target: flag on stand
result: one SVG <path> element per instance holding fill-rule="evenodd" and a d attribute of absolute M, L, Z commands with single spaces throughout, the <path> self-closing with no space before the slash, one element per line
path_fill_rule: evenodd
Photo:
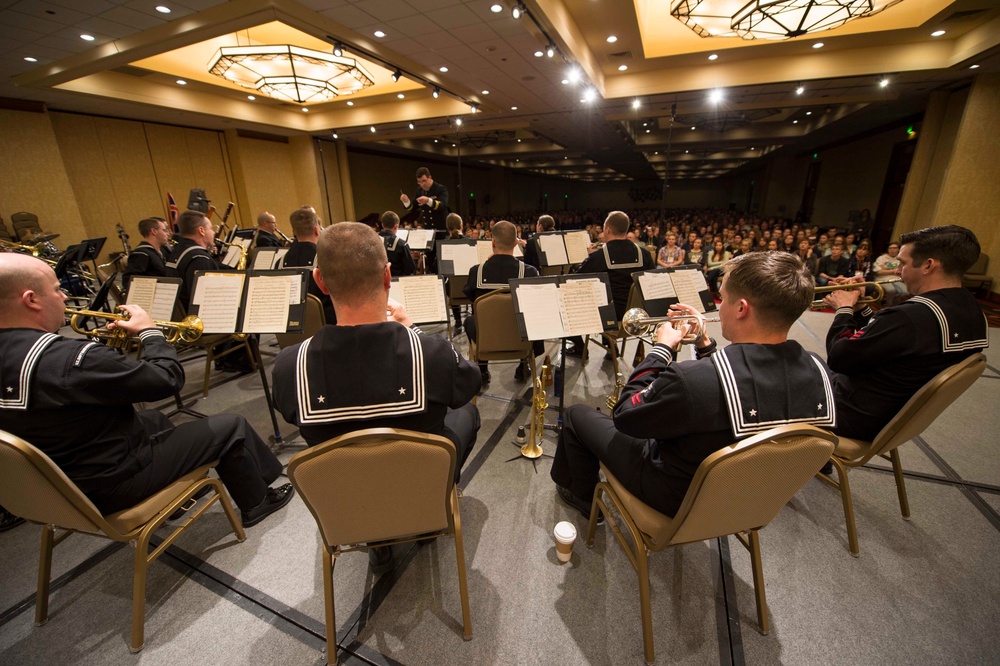
<path fill-rule="evenodd" d="M 179 210 L 175 201 L 171 193 L 169 191 L 167 194 L 168 216 L 171 227 L 176 234 L 178 231 L 176 224 L 179 214 Z"/>

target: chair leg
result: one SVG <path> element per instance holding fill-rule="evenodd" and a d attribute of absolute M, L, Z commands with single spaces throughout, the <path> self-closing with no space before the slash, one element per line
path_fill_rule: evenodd
<path fill-rule="evenodd" d="M 831 459 L 837 471 L 845 516 L 845 520 L 849 545 L 849 550 L 852 556 L 859 557 L 859 546 L 851 491 L 849 483 L 847 468 L 835 455 Z"/>
<path fill-rule="evenodd" d="M 237 516 L 227 493 L 219 480 L 214 480 L 213 485 L 215 490 L 219 497 L 220 502 L 237 538 L 238 542 L 243 542 L 246 538 L 242 522 Z"/>
<path fill-rule="evenodd" d="M 648 567 L 648 554 L 641 541 L 637 544 L 636 555 L 637 571 L 639 582 L 640 601 L 643 636 L 644 657 L 647 664 L 653 664 L 655 659 L 653 632 L 651 617 L 651 600 Z"/>
<path fill-rule="evenodd" d="M 591 512 L 588 524 L 588 528 L 586 540 L 586 544 L 589 549 L 593 547 L 596 530 L 598 515 L 601 510 L 599 500 L 599 495 L 603 490 L 600 482 L 595 488 L 592 504 Z M 606 521 L 611 521 L 610 516 L 606 516 Z"/>
<path fill-rule="evenodd" d="M 337 660 L 336 631 L 333 580 L 333 571 L 337 556 L 324 546 L 321 551 L 322 569 L 323 574 L 326 626 L 327 664 L 335 664 Z"/>
<path fill-rule="evenodd" d="M 756 601 L 758 620 L 758 624 L 763 635 L 767 635 L 769 631 L 769 625 L 764 578 L 760 550 L 758 529 L 748 532 L 748 549 L 750 553 Z"/>
<path fill-rule="evenodd" d="M 36 600 L 35 626 L 42 626 L 49 620 L 47 615 L 49 595 L 54 533 L 54 525 L 43 525 L 42 529 L 37 591 Z"/>
<path fill-rule="evenodd" d="M 203 397 L 207 397 L 209 393 L 209 388 L 212 368 L 214 357 L 214 348 L 206 348 L 206 360 L 203 384 Z"/>
<path fill-rule="evenodd" d="M 152 530 L 144 530 L 135 543 L 135 564 L 133 590 L 132 619 L 132 630 L 130 652 L 135 653 L 141 651 L 144 645 L 145 588 L 149 561 L 148 557 L 149 539 L 152 534 Z"/>
<path fill-rule="evenodd" d="M 901 513 L 904 520 L 910 520 L 910 512 L 903 473 L 898 449 L 894 449 L 888 453 L 893 469 L 897 490 Z"/>
<path fill-rule="evenodd" d="M 457 489 L 453 487 L 452 492 L 452 506 L 456 553 L 463 620 L 464 640 L 471 640 L 472 636 L 471 614 L 468 593 L 466 567 L 464 552 L 464 546 L 461 527 L 461 521 L 458 498 Z"/>

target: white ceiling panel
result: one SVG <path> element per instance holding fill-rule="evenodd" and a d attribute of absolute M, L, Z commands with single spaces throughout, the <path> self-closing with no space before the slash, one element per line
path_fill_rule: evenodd
<path fill-rule="evenodd" d="M 36 0 L 22 0 L 13 4 L 9 7 L 15 11 L 34 16 L 65 25 L 71 25 L 85 19 L 87 15 L 69 8 L 47 2 L 39 2 Z"/>
<path fill-rule="evenodd" d="M 102 18 L 124 25 L 137 30 L 146 30 L 163 24 L 170 21 L 173 14 L 169 15 L 161 14 L 157 16 L 136 11 L 125 6 L 121 6 L 104 13 Z"/>
<path fill-rule="evenodd" d="M 480 19 L 472 12 L 463 6 L 454 6 L 426 12 L 426 15 L 435 23 L 444 29 L 449 29 L 479 23 Z"/>
<path fill-rule="evenodd" d="M 402 18 L 421 14 L 403 0 L 366 0 L 364 7 L 365 11 L 373 16 L 379 21 L 387 22 Z"/>
<path fill-rule="evenodd" d="M 388 23 L 389 28 L 386 31 L 392 30 L 418 40 L 422 43 L 427 43 L 420 37 L 426 37 L 427 35 L 439 33 L 443 28 L 426 16 L 421 15 L 402 19 L 395 20 Z"/>
<path fill-rule="evenodd" d="M 114 8 L 118 4 L 102 0 L 49 0 L 51 3 L 93 16 Z"/>
<path fill-rule="evenodd" d="M 370 25 L 377 22 L 373 16 L 352 5 L 343 5 L 338 7 L 321 11 L 320 13 L 351 29 L 357 30 L 364 26 Z M 365 36 L 371 36 L 372 32 L 368 31 Z"/>

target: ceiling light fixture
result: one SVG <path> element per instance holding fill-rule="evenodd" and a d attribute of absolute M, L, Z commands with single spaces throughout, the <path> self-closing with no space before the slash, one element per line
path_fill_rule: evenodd
<path fill-rule="evenodd" d="M 379 38 L 383 38 L 387 35 L 384 31 L 381 30 L 377 30 L 373 33 L 375 37 Z"/>
<path fill-rule="evenodd" d="M 640 108 L 641 104 L 640 100 L 638 99 L 634 99 L 631 104 L 632 108 L 632 109 L 636 109 Z"/>
<path fill-rule="evenodd" d="M 547 57 L 552 58 L 555 54 L 556 50 L 554 45 L 550 44 L 547 47 L 545 52 Z"/>
<path fill-rule="evenodd" d="M 488 90 L 483 90 L 482 89 L 481 94 L 485 95 L 489 95 L 490 93 L 490 91 Z"/>
<path fill-rule="evenodd" d="M 187 85 L 187 81 L 182 79 L 175 80 L 177 84 L 182 86 Z"/>
<path fill-rule="evenodd" d="M 942 36 L 947 33 L 946 32 L 945 30 L 937 30 L 931 33 L 932 38 L 933 37 L 938 37 Z"/>
<path fill-rule="evenodd" d="M 303 107 L 301 108 L 302 112 L 308 113 L 309 111 L 310 110 L 306 107 Z"/>
<path fill-rule="evenodd" d="M 459 117 L 455 119 L 455 125 L 460 127 L 463 123 L 462 119 Z"/>
<path fill-rule="evenodd" d="M 871 16 L 903 0 L 753 0 L 749 2 L 729 0 L 674 0 L 670 13 L 702 37 L 737 36 L 747 40 L 761 39 L 778 40 L 791 38 L 835 28 L 852 20 Z"/>
<path fill-rule="evenodd" d="M 155 7 L 156 11 L 160 13 L 167 14 L 171 13 L 171 9 L 168 7 L 163 5 L 159 5 Z"/>
<path fill-rule="evenodd" d="M 584 93 L 583 97 L 583 101 L 588 102 L 586 103 L 593 102 L 597 97 L 597 93 L 596 89 L 592 88 L 588 88 Z"/>
<path fill-rule="evenodd" d="M 339 57 L 343 57 L 343 45 L 339 42 L 335 42 L 333 52 L 335 56 Z"/>
<path fill-rule="evenodd" d="M 440 88 L 436 87 L 433 90 L 432 94 L 433 98 L 438 99 L 440 95 Z"/>
<path fill-rule="evenodd" d="M 614 35 L 611 35 L 606 38 L 607 43 L 613 43 L 617 42 L 618 38 Z"/>
<path fill-rule="evenodd" d="M 37 59 L 33 57 L 29 56 L 25 56 L 27 57 L 24 57 L 24 60 L 28 62 L 37 62 Z"/>
<path fill-rule="evenodd" d="M 719 58 L 717 54 L 712 54 L 708 56 L 708 60 L 713 61 Z"/>
<path fill-rule="evenodd" d="M 397 68 L 393 73 L 391 76 L 393 82 L 398 82 L 402 75 L 401 69 Z"/>
<path fill-rule="evenodd" d="M 471 113 L 477 113 L 479 110 L 479 106 L 476 104 L 470 104 L 470 109 Z"/>
<path fill-rule="evenodd" d="M 336 56 L 330 53 L 288 45 L 258 45 L 254 46 L 221 47 L 208 65 L 209 73 L 230 82 L 280 100 L 300 103 L 329 101 L 340 95 L 354 93 L 374 85 L 373 76 L 355 59 Z"/>
<path fill-rule="evenodd" d="M 822 42 L 817 42 L 812 45 L 813 50 L 814 49 L 819 49 L 824 47 L 824 43 Z"/>
<path fill-rule="evenodd" d="M 87 34 L 82 34 L 81 33 L 80 38 L 86 41 L 94 41 L 95 39 L 96 38 L 91 35 Z"/>
<path fill-rule="evenodd" d="M 980 68 L 980 65 L 978 64 L 974 64 L 969 66 L 969 69 L 976 69 Z"/>
<path fill-rule="evenodd" d="M 397 96 L 398 99 L 404 99 L 405 97 L 406 96 L 402 93 L 398 93 Z"/>
<path fill-rule="evenodd" d="M 346 102 L 347 106 L 354 106 L 354 102 L 349 100 L 349 101 Z"/>
<path fill-rule="evenodd" d="M 880 89 L 881 88 L 885 88 L 889 85 L 889 81 L 887 77 L 883 77 L 879 82 Z"/>
<path fill-rule="evenodd" d="M 711 91 L 709 96 L 709 100 L 714 104 L 721 102 L 724 96 L 723 91 L 719 89 L 715 89 Z"/>
<path fill-rule="evenodd" d="M 811 111 L 807 111 L 805 115 L 808 116 L 809 116 L 813 113 Z"/>
<path fill-rule="evenodd" d="M 524 5 L 519 2 L 515 4 L 511 11 L 511 15 L 513 19 L 517 20 L 521 18 L 521 16 L 527 13 L 527 10 Z"/>
<path fill-rule="evenodd" d="M 449 71 L 447 66 L 442 66 L 438 68 L 440 72 L 445 73 Z"/>
<path fill-rule="evenodd" d="M 414 123 L 410 122 L 409 124 L 408 122 L 408 128 L 411 130 L 415 129 L 414 128 Z"/>
<path fill-rule="evenodd" d="M 253 95 L 247 95 L 247 99 L 250 101 L 255 101 L 256 99 L 257 98 Z"/>
<path fill-rule="evenodd" d="M 623 64 L 618 66 L 618 71 L 626 71 L 628 68 L 628 66 Z"/>
<path fill-rule="evenodd" d="M 493 4 L 490 8 L 492 13 L 499 13 L 503 11 L 503 6 L 499 4 Z"/>
<path fill-rule="evenodd" d="M 536 57 L 542 57 L 544 54 L 545 53 L 541 50 L 536 50 L 533 55 Z"/>
<path fill-rule="evenodd" d="M 511 106 L 510 109 L 512 111 L 517 111 L 518 109 L 518 107 L 516 106 Z"/>
<path fill-rule="evenodd" d="M 370 126 L 370 132 L 375 134 L 376 130 L 375 126 Z"/>
<path fill-rule="evenodd" d="M 332 134 L 332 138 L 334 139 L 338 139 L 339 137 L 337 132 L 333 130 Z"/>
<path fill-rule="evenodd" d="M 803 94 L 805 90 L 804 86 L 800 84 L 796 87 L 795 92 L 796 95 L 801 95 Z"/>

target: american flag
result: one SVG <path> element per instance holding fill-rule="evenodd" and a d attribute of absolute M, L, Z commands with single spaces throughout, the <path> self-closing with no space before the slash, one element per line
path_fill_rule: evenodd
<path fill-rule="evenodd" d="M 169 221 L 175 233 L 178 231 L 176 224 L 179 214 L 179 210 L 172 193 L 168 192 L 167 195 L 168 215 Z"/>

